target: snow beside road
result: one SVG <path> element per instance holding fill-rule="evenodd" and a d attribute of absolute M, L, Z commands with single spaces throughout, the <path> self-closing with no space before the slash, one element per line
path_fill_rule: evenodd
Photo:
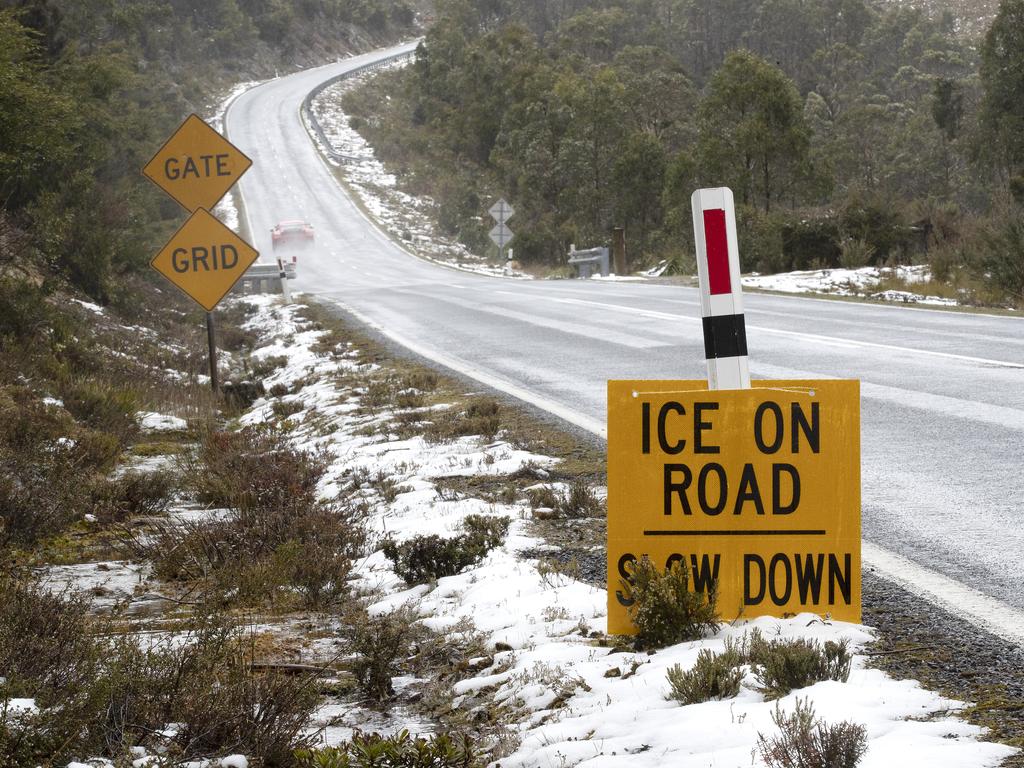
<path fill-rule="evenodd" d="M 617 653 L 596 644 L 590 634 L 604 632 L 606 618 L 605 591 L 562 576 L 541 575 L 535 561 L 518 553 L 545 545 L 531 534 L 526 504 L 497 505 L 470 498 L 443 501 L 431 479 L 447 473 L 509 472 L 517 468 L 550 464 L 551 459 L 515 450 L 501 439 L 486 445 L 471 437 L 438 446 L 417 438 L 399 441 L 365 434 L 366 416 L 358 416 L 351 391 L 339 390 L 325 378 L 297 393 L 306 408 L 294 416 L 294 439 L 310 447 L 327 448 L 335 455 L 332 478 L 357 469 L 384 473 L 402 486 L 393 504 L 378 503 L 371 527 L 401 539 L 420 534 L 452 535 L 466 514 L 505 514 L 514 519 L 507 540 L 478 566 L 438 581 L 436 587 L 406 587 L 379 551 L 366 558 L 358 572 L 359 583 L 380 595 L 370 610 L 380 612 L 410 603 L 428 628 L 444 632 L 468 618 L 497 645 L 491 664 L 455 687 L 455 704 L 469 710 L 488 705 L 488 696 L 504 705 L 519 746 L 500 763 L 504 768 L 549 766 L 630 767 L 760 765 L 755 755 L 758 734 L 773 735 L 775 702 L 765 702 L 749 672 L 738 698 L 683 707 L 667 699 L 666 670 L 675 663 L 690 668 L 703 647 L 719 652 L 727 638 L 739 638 L 756 627 L 769 638 L 847 639 L 856 652 L 871 640 L 871 629 L 807 614 L 788 619 L 761 618 L 724 625 L 716 635 L 699 642 L 681 644 L 655 653 Z M 862 765 L 869 768 L 888 766 L 995 766 L 1014 749 L 980 740 L 985 732 L 954 717 L 961 704 L 924 690 L 914 681 L 898 681 L 865 666 L 865 656 L 856 656 L 848 683 L 824 682 L 790 694 L 779 705 L 791 713 L 797 698 L 809 698 L 819 716 L 832 724 L 846 719 L 866 726 L 870 747 Z M 250 327 L 264 331 L 258 355 L 283 355 L 291 361 L 275 374 L 274 383 L 287 384 L 352 363 L 318 355 L 311 348 L 322 334 L 297 318 L 297 310 L 260 297 Z M 270 412 L 259 402 L 243 421 L 258 420 Z"/>
<path fill-rule="evenodd" d="M 841 296 L 859 296 L 883 301 L 944 306 L 956 306 L 959 302 L 955 299 L 926 295 L 908 290 L 874 290 L 882 281 L 896 281 L 908 286 L 929 281 L 931 277 L 929 266 L 899 266 L 892 268 L 866 267 L 855 269 L 823 269 L 764 275 L 752 274 L 741 278 L 744 287 L 789 293 L 826 294 Z"/>

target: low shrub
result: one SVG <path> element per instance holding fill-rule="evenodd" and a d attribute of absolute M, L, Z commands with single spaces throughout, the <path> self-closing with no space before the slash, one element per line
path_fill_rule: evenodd
<path fill-rule="evenodd" d="M 248 426 L 240 431 L 220 431 L 207 434 L 201 441 L 196 453 L 188 455 L 182 459 L 181 474 L 189 480 L 190 488 L 201 502 L 254 513 L 266 509 L 294 504 L 309 505 L 317 499 L 317 486 L 327 469 L 329 457 L 321 453 L 307 453 L 292 446 L 283 430 L 272 425 Z"/>
<path fill-rule="evenodd" d="M 102 478 L 96 481 L 90 489 L 92 512 L 101 523 L 122 522 L 135 517 L 160 515 L 165 513 L 173 498 L 176 487 L 176 480 L 172 473 L 167 471 L 140 472 L 130 471 L 113 478 Z"/>
<path fill-rule="evenodd" d="M 462 408 L 451 408 L 444 410 L 438 410 L 431 413 L 431 420 L 424 433 L 425 438 L 434 442 L 448 442 L 462 436 L 479 436 L 489 441 L 494 439 L 501 427 L 501 408 L 497 401 L 487 398 L 477 398 L 470 401 Z"/>
<path fill-rule="evenodd" d="M 434 534 L 414 537 L 399 544 L 391 540 L 384 541 L 383 552 L 392 561 L 395 572 L 411 586 L 431 582 L 443 577 L 457 574 L 465 568 L 479 562 L 495 547 L 501 544 L 510 524 L 510 518 L 470 515 L 463 522 L 464 533 L 453 537 L 444 537 Z"/>
<path fill-rule="evenodd" d="M 687 671 L 677 664 L 667 670 L 667 677 L 671 690 L 668 698 L 684 704 L 694 704 L 712 700 L 720 700 L 738 695 L 744 675 L 741 657 L 734 649 L 727 645 L 725 652 L 716 654 L 704 648 L 700 651 L 693 667 Z"/>
<path fill-rule="evenodd" d="M 682 642 L 696 640 L 717 630 L 719 621 L 716 606 L 716 591 L 713 587 L 709 593 L 690 590 L 689 570 L 684 562 L 673 563 L 669 569 L 663 571 L 655 567 L 647 557 L 633 563 L 631 577 L 620 580 L 630 604 L 627 609 L 637 631 L 636 642 L 642 648 L 660 648 Z"/>
<path fill-rule="evenodd" d="M 0 455 L 0 549 L 11 547 L 31 548 L 44 539 L 61 534 L 68 525 L 90 509 L 88 492 L 98 472 L 106 470 L 120 452 L 121 446 L 116 436 L 76 425 L 69 415 L 61 409 L 44 405 L 31 391 L 18 387 L 0 388 Z"/>
<path fill-rule="evenodd" d="M 806 687 L 820 681 L 833 680 L 844 682 L 848 679 L 852 660 L 847 641 L 826 641 L 823 646 L 812 640 L 803 639 L 765 641 L 758 636 L 751 642 L 748 654 L 753 670 L 759 681 L 759 689 L 767 699 L 781 698 L 794 690 Z"/>
<path fill-rule="evenodd" d="M 134 416 L 138 410 L 138 397 L 132 390 L 92 380 L 75 380 L 62 383 L 60 395 L 65 407 L 76 419 L 90 428 L 114 435 L 124 444 L 138 433 L 138 425 Z"/>
<path fill-rule="evenodd" d="M 427 629 L 418 623 L 418 613 L 408 605 L 389 612 L 371 616 L 362 606 L 347 615 L 345 645 L 353 655 L 350 666 L 361 690 L 370 700 L 378 704 L 386 702 L 394 696 L 392 677 L 400 673 L 403 663 L 408 661 L 414 653 L 414 647 L 427 633 Z"/>
<path fill-rule="evenodd" d="M 810 701 L 798 699 L 793 714 L 785 714 L 777 704 L 772 719 L 779 730 L 779 734 L 770 738 L 758 733 L 758 750 L 768 768 L 855 768 L 867 750 L 867 734 L 865 726 L 846 721 L 831 726 L 816 718 Z"/>
<path fill-rule="evenodd" d="M 538 510 L 551 510 L 549 516 L 561 519 L 580 519 L 600 516 L 603 511 L 602 503 L 588 483 L 582 478 L 574 478 L 565 491 L 558 491 L 553 486 L 544 485 L 531 488 L 526 492 L 535 517 Z"/>
<path fill-rule="evenodd" d="M 252 361 L 251 366 L 252 376 L 258 380 L 264 380 L 278 370 L 286 366 L 288 362 L 288 358 L 283 356 L 266 356 Z"/>
<path fill-rule="evenodd" d="M 487 762 L 483 752 L 478 750 L 471 738 L 464 734 L 440 734 L 423 737 L 412 737 L 405 729 L 397 734 L 385 736 L 375 733 L 369 734 L 355 733 L 351 740 L 336 746 L 300 751 L 295 754 L 301 768 L 478 768 Z"/>
<path fill-rule="evenodd" d="M 301 401 L 295 400 L 289 401 L 277 400 L 272 403 L 271 409 L 274 416 L 279 419 L 285 419 L 292 415 L 302 412 L 305 407 Z"/>

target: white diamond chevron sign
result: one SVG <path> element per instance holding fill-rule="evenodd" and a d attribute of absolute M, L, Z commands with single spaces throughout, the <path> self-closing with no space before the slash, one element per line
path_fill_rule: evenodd
<path fill-rule="evenodd" d="M 499 223 L 488 233 L 491 239 L 501 250 L 513 237 L 513 231 L 503 223 Z"/>
<path fill-rule="evenodd" d="M 501 225 L 515 214 L 514 208 L 501 197 L 489 210 L 490 215 Z"/>

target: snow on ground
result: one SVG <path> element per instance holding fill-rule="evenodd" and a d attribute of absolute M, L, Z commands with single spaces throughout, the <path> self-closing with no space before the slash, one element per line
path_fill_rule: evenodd
<path fill-rule="evenodd" d="M 363 74 L 344 79 L 322 92 L 311 107 L 332 146 L 322 148 L 331 163 L 340 169 L 347 183 L 376 222 L 407 249 L 422 258 L 463 270 L 498 276 L 529 278 L 527 274 L 514 270 L 506 276 L 503 266 L 496 265 L 485 257 L 473 253 L 461 244 L 438 233 L 433 219 L 434 201 L 428 197 L 414 197 L 399 190 L 395 176 L 387 172 L 363 137 L 349 125 L 349 116 L 341 109 L 341 98 L 345 92 L 363 83 L 371 74 Z M 395 63 L 392 67 L 406 66 L 412 60 L 407 58 Z"/>
<path fill-rule="evenodd" d="M 436 587 L 406 587 L 379 551 L 366 558 L 357 570 L 359 587 L 379 590 L 371 611 L 380 612 L 406 604 L 414 605 L 426 626 L 441 632 L 468 618 L 496 644 L 492 662 L 476 676 L 455 686 L 456 703 L 467 709 L 485 705 L 487 695 L 506 705 L 519 746 L 500 764 L 505 768 L 643 766 L 760 766 L 756 751 L 758 733 L 774 734 L 773 703 L 765 702 L 748 673 L 742 692 L 734 699 L 686 706 L 667 700 L 666 670 L 674 664 L 691 667 L 701 649 L 721 650 L 727 638 L 739 638 L 756 627 L 768 638 L 847 639 L 856 653 L 872 638 L 871 629 L 805 614 L 789 619 L 761 618 L 724 625 L 715 636 L 653 653 L 615 652 L 595 644 L 589 633 L 605 630 L 605 591 L 564 577 L 541 576 L 535 562 L 516 553 L 544 545 L 531 535 L 525 506 L 488 504 L 470 497 L 451 502 L 440 499 L 431 480 L 448 471 L 465 474 L 550 465 L 553 459 L 516 450 L 501 440 L 485 445 L 471 438 L 437 446 L 416 438 L 398 441 L 360 433 L 367 416 L 356 416 L 354 399 L 336 389 L 325 374 L 339 367 L 356 367 L 355 361 L 317 356 L 310 346 L 322 335 L 299 322 L 296 307 L 283 307 L 264 297 L 248 300 L 259 310 L 248 326 L 266 333 L 256 354 L 285 356 L 289 362 L 275 374 L 275 383 L 290 384 L 316 373 L 324 377 L 297 393 L 306 409 L 290 417 L 295 421 L 294 439 L 311 447 L 328 447 L 335 456 L 332 479 L 356 468 L 384 472 L 402 484 L 394 504 L 378 505 L 373 527 L 401 539 L 420 534 L 451 535 L 468 513 L 503 514 L 513 519 L 507 540 L 478 566 L 438 581 Z M 857 655 L 848 683 L 823 682 L 784 697 L 779 705 L 791 713 L 798 697 L 810 699 L 818 715 L 831 723 L 848 720 L 865 725 L 870 742 L 864 768 L 891 766 L 995 766 L 1014 749 L 980 740 L 985 731 L 955 718 L 962 704 L 924 690 L 915 681 L 898 681 L 865 666 L 865 656 Z M 270 411 L 259 401 L 242 422 L 258 421 Z M 400 718 L 402 726 L 423 733 L 422 721 Z M 343 730 L 358 724 L 358 711 L 348 710 Z M 321 712 L 324 721 L 340 712 Z M 332 740 L 348 731 L 333 731 Z"/>
<path fill-rule="evenodd" d="M 145 433 L 153 433 L 182 431 L 187 429 L 187 422 L 183 419 L 170 415 L 153 412 L 145 412 L 141 411 L 136 414 L 136 418 L 139 424 L 140 429 Z"/>
<path fill-rule="evenodd" d="M 744 287 L 791 293 L 818 293 L 842 296 L 862 296 L 874 299 L 899 303 L 913 303 L 955 307 L 959 302 L 955 299 L 925 295 L 906 290 L 892 290 L 874 291 L 875 287 L 882 281 L 896 280 L 908 286 L 930 280 L 930 267 L 923 266 L 898 266 L 894 268 L 865 267 L 857 269 L 824 269 L 765 275 L 752 274 L 741 278 Z"/>

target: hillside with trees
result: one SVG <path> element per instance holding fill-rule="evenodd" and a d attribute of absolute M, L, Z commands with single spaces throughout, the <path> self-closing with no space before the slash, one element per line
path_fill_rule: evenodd
<path fill-rule="evenodd" d="M 1021 301 L 1024 294 L 1020 221 L 1024 192 L 1021 106 L 1024 102 L 1024 2 L 1005 0 L 984 39 L 971 39 L 951 11 L 931 12 L 866 0 L 597 0 L 554 4 L 515 0 L 446 0 L 409 70 L 382 76 L 345 102 L 354 122 L 410 191 L 435 198 L 440 227 L 479 250 L 488 248 L 482 214 L 491 196 L 505 194 L 516 208 L 516 258 L 540 267 L 561 265 L 570 242 L 585 246 L 607 242 L 612 227 L 625 227 L 632 267 L 669 259 L 683 272 L 693 265 L 689 194 L 699 186 L 729 185 L 736 193 L 745 270 L 772 272 L 820 266 L 929 262 L 936 278 L 982 302 Z"/>

